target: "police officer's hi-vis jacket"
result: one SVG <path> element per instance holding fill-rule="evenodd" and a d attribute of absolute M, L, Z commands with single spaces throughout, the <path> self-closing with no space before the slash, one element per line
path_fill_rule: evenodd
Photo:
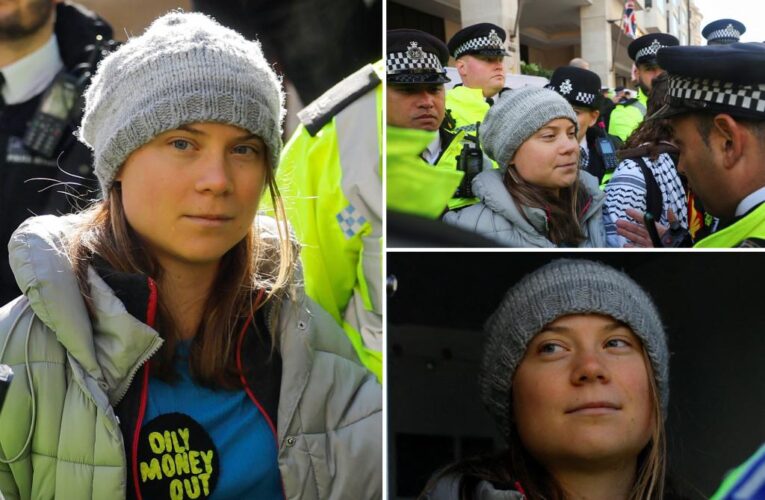
<path fill-rule="evenodd" d="M 628 100 L 622 103 L 617 104 L 611 113 L 610 118 L 608 133 L 618 137 L 625 142 L 635 129 L 641 124 L 645 117 L 647 110 L 647 97 L 640 88 L 637 98 Z"/>
<path fill-rule="evenodd" d="M 382 365 L 382 197 L 381 166 L 382 114 L 381 110 L 383 63 L 379 62 L 374 65 L 367 65 L 332 88 L 298 114 L 301 124 L 285 147 L 277 173 L 277 182 L 284 199 L 288 218 L 302 246 L 301 257 L 307 294 L 329 312 L 342 326 L 363 363 L 381 379 Z"/>
<path fill-rule="evenodd" d="M 482 122 L 490 107 L 483 95 L 483 89 L 470 88 L 463 85 L 458 85 L 446 92 L 446 109 L 450 110 L 451 115 L 455 122 L 454 131 L 459 131 L 463 130 L 475 134 L 476 130 L 476 124 Z"/>

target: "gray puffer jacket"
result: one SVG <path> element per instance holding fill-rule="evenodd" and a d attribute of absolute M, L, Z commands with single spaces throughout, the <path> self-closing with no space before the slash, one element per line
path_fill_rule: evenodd
<path fill-rule="evenodd" d="M 114 409 L 132 385 L 141 366 L 158 350 L 163 341 L 155 330 L 127 312 L 126 306 L 91 266 L 89 276 L 95 311 L 95 321 L 90 319 L 64 249 L 76 216 L 30 218 L 16 231 L 9 245 L 12 269 L 25 295 L 0 308 L 0 362 L 11 365 L 15 373 L 0 415 L 0 491 L 6 498 L 125 499 L 128 483 L 125 441 Z M 282 366 L 277 418 L 278 464 L 287 500 L 350 499 L 376 499 L 382 497 L 382 391 L 374 375 L 361 366 L 350 343 L 333 318 L 305 296 L 297 285 L 291 300 L 283 300 L 276 321 Z M 260 220 L 261 238 L 273 238 L 268 221 Z"/>
<path fill-rule="evenodd" d="M 543 209 L 518 206 L 504 185 L 501 170 L 483 171 L 475 177 L 472 184 L 473 192 L 482 201 L 459 211 L 447 212 L 443 218 L 444 222 L 494 240 L 503 247 L 556 247 L 554 243 L 547 238 L 547 218 Z M 590 174 L 580 170 L 579 175 L 580 185 L 591 198 L 590 204 L 582 218 L 583 231 L 586 238 L 579 247 L 606 247 L 606 240 L 602 209 L 606 196 L 599 188 L 596 178 Z"/>

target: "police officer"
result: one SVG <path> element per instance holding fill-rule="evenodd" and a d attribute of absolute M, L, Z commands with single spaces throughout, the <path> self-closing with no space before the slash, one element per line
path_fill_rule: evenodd
<path fill-rule="evenodd" d="M 715 232 L 696 243 L 695 247 L 728 247 L 765 246 L 765 137 L 765 61 L 765 45 L 760 43 L 734 43 L 701 47 L 669 47 L 659 51 L 658 62 L 669 73 L 669 102 L 654 116 L 669 119 L 673 128 L 675 141 L 680 150 L 680 163 L 677 169 L 686 175 L 691 189 L 700 198 L 708 212 L 722 220 Z"/>
<path fill-rule="evenodd" d="M 91 153 L 72 134 L 79 124 L 81 105 L 78 99 L 103 52 L 113 44 L 111 28 L 99 17 L 79 6 L 54 0 L 43 0 L 32 2 L 6 1 L 0 8 L 0 306 L 20 294 L 8 264 L 7 243 L 12 233 L 20 223 L 30 215 L 71 211 L 74 203 L 85 204 L 98 190 L 91 168 Z"/>
<path fill-rule="evenodd" d="M 663 33 L 656 33 L 643 36 L 631 42 L 628 48 L 628 54 L 635 64 L 638 83 L 638 97 L 622 101 L 616 105 L 610 116 L 609 133 L 616 136 L 625 141 L 644 119 L 647 108 L 647 97 L 651 87 L 651 81 L 664 71 L 657 62 L 657 53 L 660 48 L 679 45 L 678 39 L 671 35 Z"/>
<path fill-rule="evenodd" d="M 606 134 L 605 130 L 597 125 L 600 121 L 600 109 L 602 97 L 600 93 L 601 83 L 599 76 L 595 73 L 589 70 L 571 66 L 563 66 L 555 70 L 547 87 L 561 94 L 572 106 L 576 112 L 579 127 L 577 139 L 580 143 L 580 167 L 590 173 L 601 181 L 607 172 L 613 172 L 617 165 L 616 150 L 620 142 L 618 138 Z"/>
<path fill-rule="evenodd" d="M 504 30 L 498 26 L 490 23 L 481 23 L 465 27 L 456 33 L 448 42 L 448 49 L 456 61 L 455 66 L 463 82 L 447 92 L 446 105 L 455 121 L 455 129 L 475 132 L 477 123 L 481 122 L 499 92 L 505 87 L 505 71 L 503 65 L 503 58 L 508 55 L 504 45 L 506 34 Z"/>
<path fill-rule="evenodd" d="M 298 114 L 301 123 L 284 149 L 277 172 L 277 181 L 286 205 L 287 217 L 302 247 L 300 256 L 302 264 L 306 293 L 332 315 L 343 328 L 363 364 L 382 379 L 382 184 L 381 180 L 382 122 L 382 87 L 383 63 L 366 65 L 334 86 Z"/>
<path fill-rule="evenodd" d="M 420 155 L 422 159 L 439 170 L 454 172 L 458 169 L 458 159 L 467 140 L 465 130 L 450 131 L 446 117 L 444 84 L 450 81 L 444 68 L 449 56 L 446 45 L 434 36 L 415 29 L 399 29 L 387 31 L 386 87 L 387 117 L 388 126 L 439 132 Z M 463 192 L 455 193 L 448 202 L 448 209 L 457 209 L 475 203 L 476 199 L 464 188 Z M 447 186 L 453 183 L 454 175 L 445 175 L 440 177 Z M 429 196 L 441 191 L 428 188 L 420 196 Z M 483 166 L 483 158 L 475 140 L 477 157 Z M 404 192 L 396 192 L 396 185 L 390 193 L 394 198 Z M 464 184 L 468 186 L 471 179 L 467 179 Z"/>
<path fill-rule="evenodd" d="M 745 24 L 732 19 L 722 19 L 713 21 L 706 25 L 702 31 L 702 35 L 707 41 L 707 45 L 724 45 L 739 42 L 740 37 L 746 30 Z"/>

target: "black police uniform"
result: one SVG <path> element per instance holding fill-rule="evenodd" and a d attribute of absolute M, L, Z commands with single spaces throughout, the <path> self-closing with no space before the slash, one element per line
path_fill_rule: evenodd
<path fill-rule="evenodd" d="M 601 83 L 599 76 L 592 71 L 572 66 L 564 66 L 556 69 L 553 74 L 549 83 L 546 87 L 559 93 L 573 106 L 581 107 L 593 110 L 600 110 L 603 97 L 600 93 Z M 611 172 L 616 168 L 617 162 L 615 153 L 621 142 L 618 137 L 608 135 L 605 130 L 597 125 L 588 128 L 586 135 L 587 149 L 582 148 L 580 159 L 580 167 L 597 178 L 600 183 L 607 172 Z M 602 141 L 606 141 L 605 146 Z"/>
<path fill-rule="evenodd" d="M 737 120 L 760 123 L 765 121 L 765 43 L 734 43 L 722 45 L 711 45 L 703 47 L 668 47 L 658 52 L 658 62 L 669 74 L 669 88 L 668 103 L 654 114 L 653 119 L 664 119 L 688 113 L 702 113 L 710 115 L 725 113 Z M 723 220 L 715 232 L 695 244 L 700 247 L 765 246 L 765 194 L 752 185 L 752 192 L 748 197 L 746 207 L 739 201 L 738 211 L 747 210 L 727 220 Z M 761 168 L 765 169 L 765 159 Z"/>
<path fill-rule="evenodd" d="M 40 104 L 44 92 L 25 102 L 0 108 L 0 305 L 4 304 L 20 294 L 9 266 L 7 244 L 14 230 L 27 218 L 33 215 L 72 212 L 74 202 L 85 206 L 85 201 L 94 198 L 98 192 L 98 184 L 93 173 L 91 152 L 72 135 L 79 124 L 80 116 L 72 120 L 64 131 L 62 140 L 51 157 L 45 157 L 24 146 L 23 137 Z M 78 77 L 94 72 L 96 64 L 113 45 L 111 28 L 97 15 L 76 5 L 61 3 L 56 6 L 55 34 L 66 72 Z M 82 101 L 75 103 L 75 109 L 82 109 Z"/>
<path fill-rule="evenodd" d="M 724 45 L 739 42 L 741 36 L 746 30 L 745 24 L 732 19 L 722 19 L 713 21 L 706 25 L 702 31 L 702 35 L 707 41 L 707 45 Z"/>

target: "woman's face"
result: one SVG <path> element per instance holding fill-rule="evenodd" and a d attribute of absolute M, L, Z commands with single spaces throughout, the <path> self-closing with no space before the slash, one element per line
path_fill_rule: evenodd
<path fill-rule="evenodd" d="M 123 206 L 128 223 L 140 236 L 153 256 L 165 267 L 172 262 L 191 264 L 216 264 L 225 253 L 244 238 L 252 224 L 264 186 L 267 168 L 267 150 L 261 139 L 238 127 L 214 123 L 192 123 L 161 134 L 131 154 L 122 167 L 116 179 L 121 182 Z"/>
<path fill-rule="evenodd" d="M 513 401 L 516 423 L 521 441 L 531 454 L 550 471 L 634 463 L 639 453 L 649 443 L 653 426 L 653 407 L 647 370 L 641 342 L 628 327 L 608 316 L 576 314 L 558 318 L 534 337 L 516 371 L 513 383 Z"/>
<path fill-rule="evenodd" d="M 578 173 L 578 154 L 579 150 L 575 126 L 569 119 L 559 118 L 548 123 L 523 143 L 516 152 L 513 162 L 520 177 L 528 183 L 553 191 L 557 195 L 560 189 L 571 186 L 576 180 Z"/>

